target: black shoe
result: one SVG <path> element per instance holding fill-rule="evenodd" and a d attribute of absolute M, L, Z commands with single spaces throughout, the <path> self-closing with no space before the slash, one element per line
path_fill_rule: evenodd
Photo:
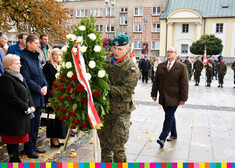
<path fill-rule="evenodd" d="M 221 88 L 223 88 L 223 85 L 221 83 Z"/>
<path fill-rule="evenodd" d="M 26 153 L 26 154 L 29 158 L 33 158 L 36 159 L 40 157 L 36 154 L 34 153 L 33 153 Z"/>
<path fill-rule="evenodd" d="M 168 141 L 172 141 L 178 138 L 175 136 L 171 136 L 166 140 Z"/>
<path fill-rule="evenodd" d="M 163 141 L 165 140 L 162 140 L 158 139 L 157 142 L 160 146 L 162 148 L 163 147 L 165 142 Z"/>
<path fill-rule="evenodd" d="M 64 146 L 64 143 L 59 143 L 60 146 Z"/>
<path fill-rule="evenodd" d="M 62 146 L 60 142 L 58 145 L 55 145 L 52 140 L 51 138 L 50 143 L 51 143 L 51 147 L 58 148 L 60 148 Z"/>
<path fill-rule="evenodd" d="M 38 153 L 46 153 L 46 151 L 45 150 L 41 150 L 37 148 L 34 150 L 34 151 Z"/>
<path fill-rule="evenodd" d="M 219 84 L 217 87 L 221 87 Z"/>

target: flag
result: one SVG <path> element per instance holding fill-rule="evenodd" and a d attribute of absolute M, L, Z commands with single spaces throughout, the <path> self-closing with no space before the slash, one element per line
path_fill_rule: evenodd
<path fill-rule="evenodd" d="M 102 125 L 102 124 L 96 109 L 94 105 L 93 98 L 90 86 L 88 80 L 86 76 L 86 71 L 85 62 L 82 54 L 79 50 L 79 47 L 78 47 L 77 52 L 77 56 L 75 55 L 75 51 L 76 51 L 75 47 L 80 45 L 78 44 L 80 43 L 76 43 L 73 47 L 72 52 L 73 59 L 77 76 L 78 80 L 84 87 L 87 92 L 88 104 L 87 102 L 88 108 L 88 115 L 90 122 L 93 127 L 93 128 L 100 129 L 100 128 Z"/>
<path fill-rule="evenodd" d="M 131 49 L 130 57 L 136 64 L 136 60 L 134 50 L 134 42 L 132 42 Z"/>
<path fill-rule="evenodd" d="M 205 48 L 204 53 L 203 62 L 205 66 L 207 63 L 207 55 L 206 50 Z"/>

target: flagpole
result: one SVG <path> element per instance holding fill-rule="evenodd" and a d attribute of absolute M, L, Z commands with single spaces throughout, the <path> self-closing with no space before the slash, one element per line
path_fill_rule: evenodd
<path fill-rule="evenodd" d="M 206 46 L 205 44 L 204 56 L 203 61 L 205 68 L 205 87 L 206 85 L 207 78 L 206 73 L 206 69 L 207 59 L 207 55 Z"/>

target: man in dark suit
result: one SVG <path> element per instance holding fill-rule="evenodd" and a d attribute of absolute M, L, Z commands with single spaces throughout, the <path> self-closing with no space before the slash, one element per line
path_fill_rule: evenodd
<path fill-rule="evenodd" d="M 179 105 L 184 105 L 188 98 L 189 81 L 188 76 L 187 67 L 179 61 L 176 61 L 177 52 L 175 48 L 169 48 L 167 51 L 167 61 L 163 62 L 164 63 L 159 64 L 157 69 L 152 87 L 151 97 L 155 102 L 157 99 L 157 94 L 159 91 L 159 102 L 163 107 L 165 114 L 165 118 L 162 131 L 157 142 L 162 148 L 169 133 L 171 132 L 171 136 L 166 140 L 171 141 L 177 138 L 176 123 L 175 116 L 175 111 Z"/>

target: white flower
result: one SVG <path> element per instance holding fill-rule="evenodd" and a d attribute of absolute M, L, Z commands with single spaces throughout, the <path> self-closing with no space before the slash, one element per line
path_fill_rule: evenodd
<path fill-rule="evenodd" d="M 84 46 L 79 47 L 79 49 L 82 53 L 86 52 L 87 48 L 87 47 L 83 45 Z"/>
<path fill-rule="evenodd" d="M 58 59 L 60 63 L 64 61 L 63 60 L 61 56 L 60 55 L 59 59 Z"/>
<path fill-rule="evenodd" d="M 75 55 L 77 51 L 77 48 L 75 47 L 71 50 L 74 52 Z"/>
<path fill-rule="evenodd" d="M 90 73 L 86 73 L 86 77 L 89 81 L 91 78 L 91 77 Z"/>
<path fill-rule="evenodd" d="M 92 69 L 96 67 L 96 65 L 95 61 L 90 61 L 89 63 L 89 67 Z"/>
<path fill-rule="evenodd" d="M 97 44 L 94 48 L 95 53 L 96 52 L 100 52 L 101 51 L 101 47 L 98 45 Z"/>
<path fill-rule="evenodd" d="M 93 41 L 96 39 L 96 35 L 93 33 L 91 33 L 87 36 Z"/>
<path fill-rule="evenodd" d="M 61 73 L 56 73 L 55 77 L 58 78 L 60 74 Z"/>
<path fill-rule="evenodd" d="M 76 43 L 77 42 L 82 42 L 83 40 L 83 36 L 78 36 L 77 39 Z"/>
<path fill-rule="evenodd" d="M 105 70 L 99 70 L 98 75 L 98 77 L 103 78 L 105 75 Z"/>
<path fill-rule="evenodd" d="M 67 69 L 72 68 L 72 63 L 70 62 L 66 62 L 65 66 Z"/>
<path fill-rule="evenodd" d="M 67 77 L 70 78 L 73 76 L 73 72 L 71 71 L 70 70 L 67 74 Z"/>
<path fill-rule="evenodd" d="M 60 66 L 62 65 L 58 65 L 56 69 L 57 69 L 57 72 L 60 72 L 62 67 Z"/>
<path fill-rule="evenodd" d="M 63 62 L 62 65 L 63 68 L 65 68 L 65 62 Z"/>
<path fill-rule="evenodd" d="M 69 34 L 65 37 L 68 39 L 70 39 L 70 41 L 74 41 L 78 39 L 77 38 L 76 35 L 72 34 Z"/>
<path fill-rule="evenodd" d="M 84 25 L 80 25 L 78 29 L 82 31 L 86 30 L 86 27 Z"/>
<path fill-rule="evenodd" d="M 67 50 L 68 46 L 63 46 L 61 50 L 61 51 L 65 53 L 66 51 L 67 53 Z"/>

